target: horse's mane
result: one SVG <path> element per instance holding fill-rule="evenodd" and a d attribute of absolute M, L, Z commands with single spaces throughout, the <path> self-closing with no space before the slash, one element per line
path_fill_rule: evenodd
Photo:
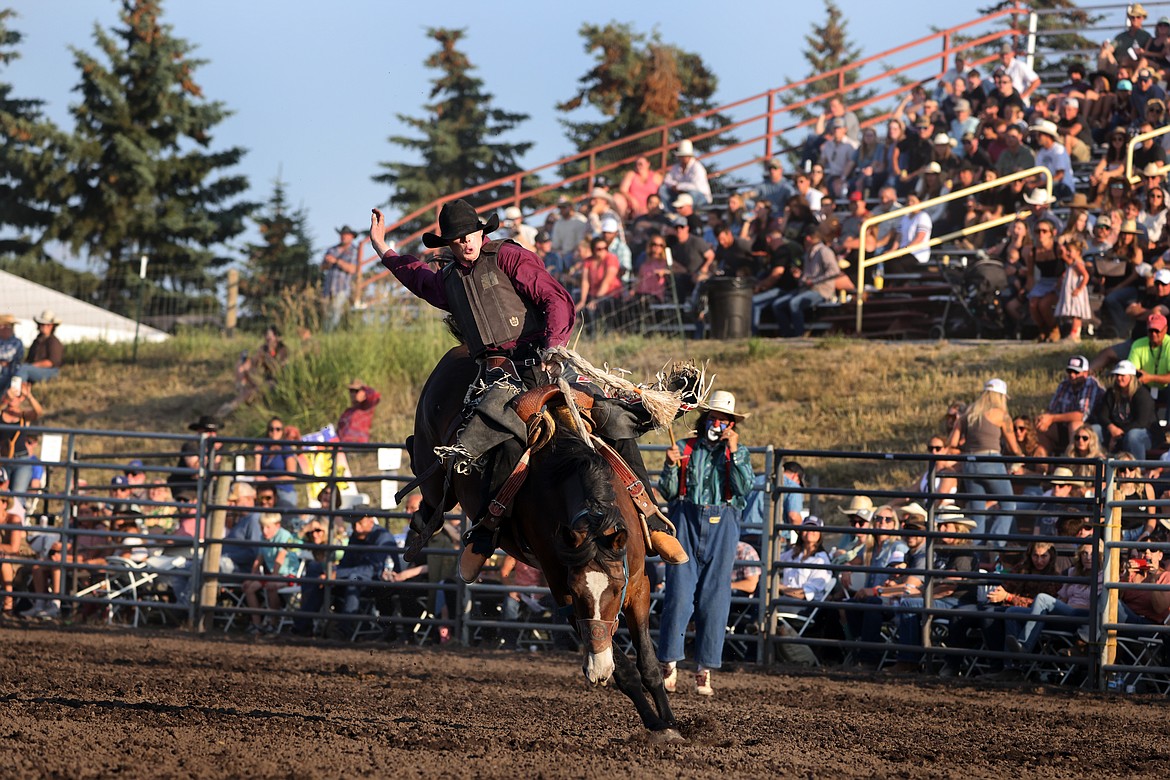
<path fill-rule="evenodd" d="M 584 495 L 584 508 L 589 511 L 578 520 L 587 523 L 588 533 L 585 542 L 576 547 L 569 546 L 561 533 L 555 534 L 557 555 L 567 567 L 581 567 L 591 560 L 608 561 L 620 560 L 625 552 L 597 542 L 598 538 L 607 532 L 619 527 L 624 519 L 617 507 L 610 466 L 599 454 L 574 435 L 559 435 L 555 438 L 549 464 L 553 478 L 559 483 L 573 479 L 580 479 Z"/>

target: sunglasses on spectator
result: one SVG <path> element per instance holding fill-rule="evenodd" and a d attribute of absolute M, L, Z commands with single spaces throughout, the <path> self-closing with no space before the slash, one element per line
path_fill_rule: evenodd
<path fill-rule="evenodd" d="M 944 447 L 940 445 L 930 445 L 927 449 L 928 452 L 939 452 L 943 451 Z"/>
<path fill-rule="evenodd" d="M 869 521 L 859 517 L 854 517 L 849 520 L 851 525 L 859 527 L 863 526 L 868 525 Z"/>
<path fill-rule="evenodd" d="M 283 426 L 268 426 L 267 430 L 273 432 L 279 432 L 283 430 Z"/>
<path fill-rule="evenodd" d="M 1086 442 L 1091 440 L 1091 437 L 1087 436 L 1077 436 L 1075 441 L 1086 441 Z"/>
<path fill-rule="evenodd" d="M 882 523 L 893 523 L 897 520 L 895 517 L 887 515 L 878 515 L 875 519 Z"/>

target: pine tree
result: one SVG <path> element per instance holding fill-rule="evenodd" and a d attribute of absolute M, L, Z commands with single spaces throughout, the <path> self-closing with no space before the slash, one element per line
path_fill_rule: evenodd
<path fill-rule="evenodd" d="M 509 112 L 492 106 L 494 95 L 484 91 L 483 81 L 472 74 L 475 69 L 465 54 L 456 47 L 466 31 L 431 27 L 427 32 L 440 46 L 424 63 L 427 67 L 438 71 L 422 116 L 397 114 L 399 120 L 420 133 L 422 137 L 390 136 L 388 142 L 413 152 L 420 158 L 422 163 L 380 162 L 385 172 L 372 177 L 373 181 L 392 187 L 389 204 L 408 214 L 446 195 L 522 171 L 518 159 L 532 147 L 532 142 L 510 143 L 499 139 L 529 118 L 526 114 Z M 471 199 L 474 205 L 508 198 L 514 190 L 510 184 L 483 192 Z M 430 212 L 402 226 L 403 231 L 419 230 L 438 216 Z"/>
<path fill-rule="evenodd" d="M 111 34 L 95 26 L 95 41 L 106 62 L 80 49 L 72 49 L 80 75 L 81 102 L 73 108 L 79 147 L 69 202 L 52 224 L 49 236 L 67 242 L 76 251 L 84 249 L 91 261 L 105 269 L 105 305 L 127 310 L 131 278 L 137 270 L 139 253 L 150 256 L 152 277 L 164 280 L 167 289 L 152 300 L 181 307 L 185 297 L 214 291 L 218 271 L 233 260 L 222 252 L 224 243 L 244 231 L 244 220 L 255 205 L 236 199 L 249 187 L 245 177 L 228 173 L 246 153 L 241 147 L 212 150 L 212 130 L 230 114 L 221 103 L 206 100 L 193 74 L 204 61 L 191 58 L 192 47 L 161 22 L 161 0 L 122 0 L 121 26 Z"/>
<path fill-rule="evenodd" d="M 284 294 L 297 295 L 313 284 L 317 276 L 317 270 L 312 261 L 312 249 L 307 230 L 307 216 L 303 209 L 291 209 L 287 204 L 286 185 L 278 176 L 273 186 L 273 193 L 261 212 L 253 218 L 260 232 L 261 243 L 246 246 L 247 266 L 240 280 L 240 291 L 251 314 L 257 317 L 276 311 Z"/>
<path fill-rule="evenodd" d="M 29 257 L 33 255 L 63 193 L 67 166 L 64 161 L 69 154 L 70 138 L 44 117 L 42 112 L 43 100 L 16 97 L 10 84 L 0 82 L 0 132 L 5 140 L 0 150 L 0 224 L 15 229 L 16 235 L 0 241 L 0 254 L 12 257 Z M 16 49 L 23 35 L 9 27 L 9 21 L 16 16 L 12 10 L 0 10 L 0 65 L 6 66 L 20 56 Z"/>
<path fill-rule="evenodd" d="M 580 79 L 576 94 L 556 106 L 557 111 L 572 112 L 587 106 L 601 114 L 598 120 L 561 120 L 569 140 L 580 151 L 622 139 L 642 131 L 714 108 L 713 99 L 719 80 L 698 55 L 662 41 L 657 32 L 648 36 L 634 31 L 630 25 L 611 22 L 603 26 L 585 24 L 578 30 L 585 42 L 585 51 L 596 56 L 595 66 Z M 672 142 L 724 127 L 731 121 L 723 114 L 714 114 L 699 121 L 686 124 L 672 130 Z M 660 134 L 650 134 L 644 138 L 618 147 L 602 156 L 620 160 L 661 146 L 662 139 Z M 695 141 L 696 149 L 705 150 L 728 142 L 728 136 L 716 135 Z M 580 164 L 568 166 L 562 173 L 569 175 L 582 169 Z"/>
<path fill-rule="evenodd" d="M 809 66 L 808 77 L 810 78 L 836 70 L 862 59 L 862 49 L 848 38 L 847 21 L 834 0 L 824 0 L 826 16 L 822 24 L 813 23 L 810 32 L 803 37 L 806 45 L 802 55 Z M 790 92 L 789 102 L 798 103 L 806 99 L 816 98 L 838 89 L 841 83 L 837 74 L 816 78 Z M 852 92 L 847 88 L 861 79 L 857 68 L 843 72 L 846 91 L 839 93 L 847 106 L 868 99 L 877 93 L 870 88 Z M 793 110 L 797 116 L 807 120 L 824 112 L 824 105 L 813 104 Z M 856 111 L 860 119 L 865 111 Z"/>
<path fill-rule="evenodd" d="M 1100 15 L 1093 15 L 1078 6 L 1074 0 L 1030 0 L 1029 7 L 1036 11 L 1055 11 L 1055 13 L 1041 13 L 1037 15 L 1037 31 L 1040 43 L 1044 50 L 1055 52 L 1069 52 L 1065 57 L 1037 57 L 1034 62 L 1034 68 L 1038 73 L 1050 68 L 1063 68 L 1074 62 L 1086 65 L 1083 51 L 1095 51 L 1099 43 L 1075 31 L 1089 28 L 1104 17 Z M 1005 16 L 1005 25 L 1011 29 L 1019 30 L 1021 37 L 1027 35 L 1028 23 L 1028 14 Z M 989 14 L 1015 6 L 1014 0 L 1004 0 L 979 10 L 980 14 Z M 986 54 L 992 47 L 988 46 L 978 49 Z M 1052 30 L 1059 30 L 1057 34 L 1045 34 Z"/>

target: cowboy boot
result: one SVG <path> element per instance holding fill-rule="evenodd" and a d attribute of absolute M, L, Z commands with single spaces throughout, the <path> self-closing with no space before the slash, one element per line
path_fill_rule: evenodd
<path fill-rule="evenodd" d="M 677 565 L 689 562 L 689 556 L 672 532 L 669 522 L 664 520 L 659 512 L 644 518 L 648 531 L 647 536 L 651 553 L 657 553 L 665 563 Z"/>
<path fill-rule="evenodd" d="M 474 526 L 464 537 L 464 547 L 460 555 L 458 566 L 458 573 L 463 582 L 469 584 L 474 583 L 478 578 L 483 567 L 495 552 L 496 548 L 496 534 L 495 529 L 488 527 L 487 521 L 482 521 Z"/>

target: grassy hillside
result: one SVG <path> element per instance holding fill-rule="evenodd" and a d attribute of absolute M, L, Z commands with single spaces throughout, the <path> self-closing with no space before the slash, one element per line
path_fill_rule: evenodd
<path fill-rule="evenodd" d="M 648 379 L 669 360 L 688 358 L 709 361 L 709 370 L 718 376 L 716 387 L 734 392 L 742 409 L 754 414 L 741 429 L 745 442 L 797 449 L 922 452 L 927 438 L 938 429 L 948 401 L 974 399 L 986 379 L 998 375 L 1009 384 L 1011 411 L 1037 413 L 1046 403 L 1070 353 L 1094 354 L 1096 347 L 1081 344 L 1079 349 L 1018 343 L 964 344 L 875 343 L 832 338 L 806 342 L 755 339 L 737 342 L 699 342 L 637 337 L 609 337 L 577 346 L 594 363 L 629 369 L 636 380 Z M 46 425 L 140 431 L 180 431 L 199 414 L 212 412 L 233 395 L 232 372 L 241 351 L 256 347 L 256 338 L 189 333 L 164 344 L 140 346 L 137 363 L 131 363 L 129 346 L 80 345 L 67 348 L 67 367 L 59 381 L 42 386 L 39 394 L 47 409 Z M 356 375 L 384 393 L 374 426 L 375 438 L 399 442 L 411 431 L 415 398 L 431 367 L 453 341 L 438 321 L 424 320 L 318 336 L 305 343 L 288 344 L 293 355 L 277 386 L 255 404 L 241 408 L 226 422 L 229 435 L 259 435 L 269 414 L 278 414 L 307 432 L 335 419 L 348 402 L 345 386 Z M 811 463 L 824 484 L 907 485 L 913 475 L 895 464 Z M 675 432 L 681 434 L 687 426 L 679 421 Z"/>

